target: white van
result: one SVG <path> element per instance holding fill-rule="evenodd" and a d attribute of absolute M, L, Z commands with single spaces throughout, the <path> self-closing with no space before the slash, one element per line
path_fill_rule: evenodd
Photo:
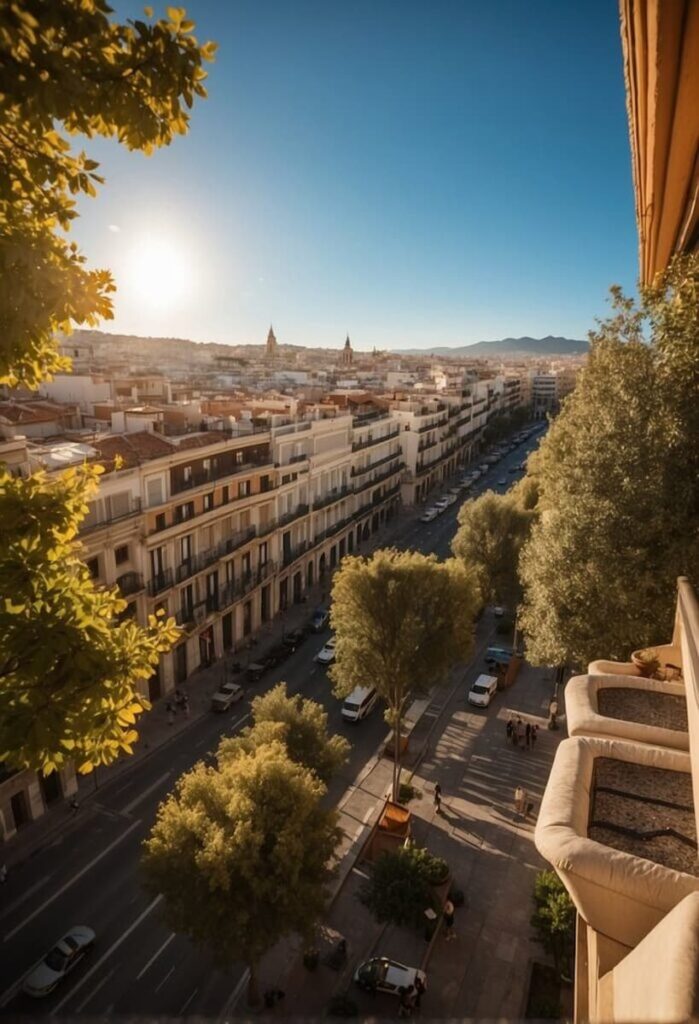
<path fill-rule="evenodd" d="M 368 716 L 376 704 L 378 697 L 376 689 L 372 687 L 368 688 L 362 687 L 357 687 L 344 701 L 341 714 L 344 720 L 352 722 L 357 722 Z"/>

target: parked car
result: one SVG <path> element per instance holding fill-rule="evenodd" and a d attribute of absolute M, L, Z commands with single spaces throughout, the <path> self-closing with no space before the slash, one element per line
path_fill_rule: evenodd
<path fill-rule="evenodd" d="M 512 465 L 511 467 L 510 465 L 508 472 L 511 473 L 515 473 L 519 471 L 521 467 L 517 465 Z"/>
<path fill-rule="evenodd" d="M 328 625 L 329 619 L 329 610 L 325 607 L 321 606 L 314 611 L 311 620 L 311 629 L 315 632 L 321 632 Z"/>
<path fill-rule="evenodd" d="M 283 637 L 282 642 L 289 652 L 292 653 L 306 641 L 307 637 L 307 630 L 302 627 L 287 632 Z"/>
<path fill-rule="evenodd" d="M 496 646 L 494 645 L 487 648 L 484 660 L 488 666 L 493 667 L 497 665 L 508 665 L 513 656 L 513 652 L 511 648 Z"/>
<path fill-rule="evenodd" d="M 336 641 L 334 637 L 331 637 L 320 651 L 316 655 L 314 659 L 317 662 L 324 665 L 329 665 L 335 660 L 335 649 Z"/>
<path fill-rule="evenodd" d="M 454 486 L 449 488 L 449 490 L 450 494 L 456 497 L 458 497 L 462 488 L 458 485 Z"/>
<path fill-rule="evenodd" d="M 235 703 L 242 699 L 244 695 L 243 689 L 239 684 L 232 682 L 225 682 L 213 695 L 211 701 L 211 710 L 219 712 L 227 711 Z"/>
<path fill-rule="evenodd" d="M 436 508 L 428 508 L 420 517 L 420 522 L 427 523 L 432 522 L 440 514 Z"/>
<path fill-rule="evenodd" d="M 506 609 L 502 606 L 497 605 L 493 607 L 493 612 L 495 617 L 503 617 Z"/>
<path fill-rule="evenodd" d="M 498 480 L 498 486 L 507 486 L 508 482 L 506 478 L 503 477 Z"/>
<path fill-rule="evenodd" d="M 401 988 L 407 988 L 411 985 L 415 986 L 416 978 L 420 978 L 423 985 L 427 988 L 427 976 L 422 970 L 402 964 L 384 957 L 375 957 L 361 964 L 354 973 L 354 980 L 358 987 L 373 992 L 384 992 L 398 995 Z"/>
<path fill-rule="evenodd" d="M 93 930 L 85 926 L 73 926 L 32 969 L 25 978 L 23 985 L 23 992 L 35 997 L 42 997 L 53 991 L 66 975 L 70 973 L 93 947 L 96 937 Z"/>
<path fill-rule="evenodd" d="M 265 655 L 261 659 L 266 669 L 272 669 L 287 659 L 291 652 L 285 643 L 279 642 Z"/>
<path fill-rule="evenodd" d="M 468 694 L 468 702 L 478 707 L 488 707 L 494 694 L 496 693 L 498 682 L 496 677 L 488 675 L 481 674 L 472 685 Z"/>

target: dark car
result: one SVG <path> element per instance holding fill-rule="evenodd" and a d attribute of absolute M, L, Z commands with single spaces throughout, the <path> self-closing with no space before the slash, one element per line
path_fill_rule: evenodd
<path fill-rule="evenodd" d="M 262 659 L 266 669 L 272 669 L 285 660 L 291 652 L 284 642 L 275 645 Z"/>
<path fill-rule="evenodd" d="M 284 636 L 282 642 L 289 652 L 293 653 L 296 649 L 302 645 L 307 638 L 307 631 L 301 627 L 287 632 Z"/>
<path fill-rule="evenodd" d="M 326 608 L 321 606 L 314 611 L 311 620 L 311 629 L 315 632 L 321 632 L 329 624 L 329 610 Z"/>

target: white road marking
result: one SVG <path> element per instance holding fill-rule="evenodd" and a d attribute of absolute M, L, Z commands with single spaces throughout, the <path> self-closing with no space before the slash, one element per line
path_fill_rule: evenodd
<path fill-rule="evenodd" d="M 98 863 L 115 847 L 120 843 L 136 828 L 142 823 L 140 818 L 131 824 L 127 829 L 90 862 L 84 867 L 41 905 L 5 935 L 3 941 L 8 941 L 41 913 L 93 867 Z"/>
<path fill-rule="evenodd" d="M 198 991 L 198 986 L 191 994 L 180 1009 L 177 1016 L 183 1016 L 187 1008 L 190 1004 L 194 998 Z"/>
<path fill-rule="evenodd" d="M 246 721 L 251 717 L 251 713 L 249 712 L 243 716 L 232 724 L 230 727 L 231 731 Z"/>
<path fill-rule="evenodd" d="M 54 1008 L 52 1015 L 58 1015 L 67 1002 L 77 994 L 101 966 L 155 908 L 164 898 L 158 895 L 142 913 L 122 934 L 109 948 L 96 963 L 78 982 L 71 992 L 67 993 L 63 1000 Z"/>
<path fill-rule="evenodd" d="M 221 1011 L 220 1018 L 221 1020 L 234 1010 L 238 1000 L 248 982 L 250 973 L 247 967 L 243 972 L 233 992 Z"/>
<path fill-rule="evenodd" d="M 171 771 L 167 771 L 137 797 L 130 802 L 122 811 L 123 814 L 129 814 L 153 792 L 161 786 L 171 775 Z"/>
<path fill-rule="evenodd" d="M 148 970 L 159 956 L 175 937 L 176 933 L 173 932 L 163 943 L 161 946 L 141 970 L 137 976 L 136 980 L 139 980 Z"/>
<path fill-rule="evenodd" d="M 96 986 L 77 1007 L 76 1012 L 81 1012 L 84 1008 L 103 986 L 112 976 L 114 974 L 115 968 L 112 969 Z"/>
<path fill-rule="evenodd" d="M 173 973 L 175 969 L 175 965 L 173 965 L 162 980 L 154 990 L 155 994 L 162 988 L 165 983 Z"/>

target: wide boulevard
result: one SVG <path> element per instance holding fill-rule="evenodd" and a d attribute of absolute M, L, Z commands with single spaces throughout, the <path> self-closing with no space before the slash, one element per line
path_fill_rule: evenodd
<path fill-rule="evenodd" d="M 225 971 L 215 966 L 210 955 L 169 930 L 162 920 L 160 900 L 145 893 L 140 883 L 138 866 L 141 844 L 151 828 L 159 804 L 179 776 L 199 760 L 209 758 L 223 735 L 236 733 L 249 721 L 249 699 L 284 678 L 291 693 L 300 693 L 321 703 L 328 712 L 330 730 L 344 733 L 351 743 L 351 756 L 343 772 L 333 781 L 327 798 L 334 806 L 374 753 L 388 730 L 379 712 L 353 728 L 344 724 L 324 670 L 312 660 L 327 638 L 327 632 L 309 639 L 274 673 L 246 689 L 246 699 L 226 715 L 193 716 L 190 726 L 162 746 L 111 778 L 106 769 L 95 797 L 81 805 L 66 830 L 13 870 L 0 891 L 0 937 L 3 945 L 0 966 L 0 1008 L 4 1014 L 139 1014 L 220 1016 L 239 985 L 244 970 L 238 964 Z M 51 995 L 39 1001 L 21 993 L 21 981 L 30 968 L 71 925 L 86 924 L 97 933 L 95 949 Z M 404 514 L 385 534 L 386 543 L 448 557 L 461 498 L 430 524 L 419 523 L 418 514 Z M 521 475 L 512 471 L 538 442 L 537 433 L 491 468 L 472 489 L 470 497 L 488 488 L 501 492 Z"/>

